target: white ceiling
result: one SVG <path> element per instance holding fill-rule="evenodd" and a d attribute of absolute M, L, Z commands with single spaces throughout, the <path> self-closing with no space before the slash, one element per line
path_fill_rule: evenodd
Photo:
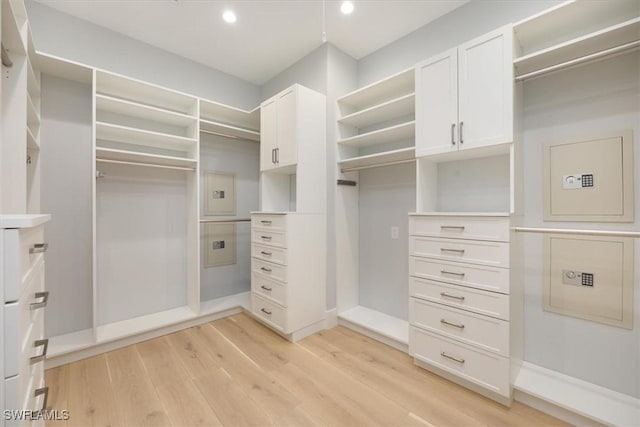
<path fill-rule="evenodd" d="M 43 4 L 141 41 L 260 85 L 264 83 L 322 44 L 323 0 L 44 0 L 37 0 Z M 351 15 L 343 15 L 340 11 L 341 0 L 326 0 L 326 32 L 328 41 L 357 59 L 361 58 L 462 5 L 469 0 L 354 0 L 355 10 Z M 231 25 L 224 22 L 220 16 L 227 8 L 236 12 L 237 22 Z"/>

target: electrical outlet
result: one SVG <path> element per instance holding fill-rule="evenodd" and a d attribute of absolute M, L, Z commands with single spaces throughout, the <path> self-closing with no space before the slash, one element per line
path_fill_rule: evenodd
<path fill-rule="evenodd" d="M 399 227 L 395 226 L 392 226 L 391 229 L 391 239 L 399 239 Z"/>

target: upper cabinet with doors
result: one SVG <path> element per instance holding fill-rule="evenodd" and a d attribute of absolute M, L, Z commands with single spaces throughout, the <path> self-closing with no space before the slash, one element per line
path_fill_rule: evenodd
<path fill-rule="evenodd" d="M 513 142 L 513 35 L 511 25 L 482 36 L 418 64 L 416 68 L 416 156 L 439 155 L 461 150 L 492 146 Z"/>
<path fill-rule="evenodd" d="M 310 129 L 303 126 L 307 109 L 305 104 L 309 99 L 302 93 L 310 90 L 298 85 L 294 85 L 261 103 L 261 171 L 296 165 L 298 161 L 298 145 Z"/>

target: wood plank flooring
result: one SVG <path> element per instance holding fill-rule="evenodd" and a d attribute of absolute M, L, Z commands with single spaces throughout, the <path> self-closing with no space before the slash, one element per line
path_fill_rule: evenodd
<path fill-rule="evenodd" d="M 380 426 L 522 426 L 565 425 L 558 420 L 516 402 L 508 409 L 415 366 L 410 356 L 340 326 L 314 335 L 293 345 L 244 314 L 233 316 L 46 371 L 46 381 L 50 388 L 49 403 L 51 409 L 70 410 L 70 420 L 49 422 L 50 426 Z"/>

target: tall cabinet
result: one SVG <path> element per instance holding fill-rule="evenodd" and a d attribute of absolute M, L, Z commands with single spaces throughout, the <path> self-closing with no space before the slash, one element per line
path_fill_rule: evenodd
<path fill-rule="evenodd" d="M 326 103 L 325 96 L 300 85 L 294 85 L 261 103 L 261 211 L 252 213 L 251 224 L 252 313 L 256 318 L 292 341 L 297 340 L 324 327 L 326 282 L 326 148 Z"/>

